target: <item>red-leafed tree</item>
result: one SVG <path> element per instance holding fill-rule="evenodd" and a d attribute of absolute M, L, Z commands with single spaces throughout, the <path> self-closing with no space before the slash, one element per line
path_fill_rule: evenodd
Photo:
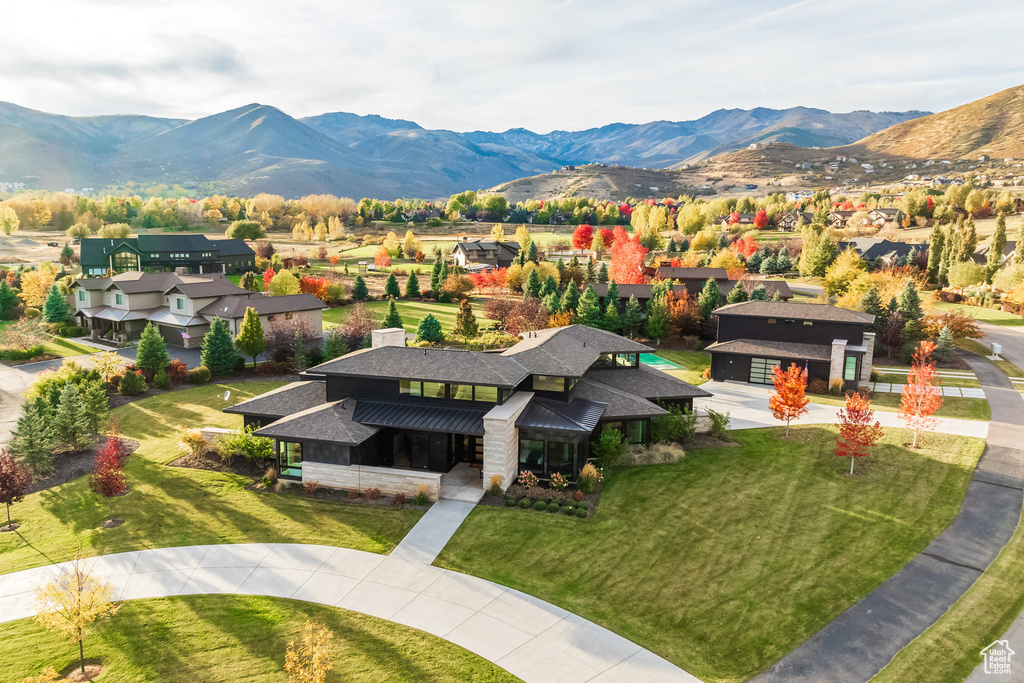
<path fill-rule="evenodd" d="M 788 369 L 784 370 L 779 366 L 773 367 L 773 381 L 775 390 L 769 400 L 769 406 L 774 417 L 786 423 L 786 434 L 788 438 L 791 419 L 796 419 L 808 412 L 807 407 L 809 400 L 805 394 L 808 379 L 807 370 L 798 367 L 794 362 Z"/>
<path fill-rule="evenodd" d="M 326 301 L 328 297 L 327 291 L 329 284 L 328 280 L 322 277 L 308 276 L 303 276 L 300 280 L 300 292 L 312 294 L 322 301 Z"/>
<path fill-rule="evenodd" d="M 7 512 L 7 529 L 11 528 L 10 508 L 12 504 L 22 501 L 32 479 L 31 471 L 28 467 L 20 465 L 7 450 L 1 450 L 0 455 L 0 503 L 6 504 Z"/>
<path fill-rule="evenodd" d="M 90 477 L 89 482 L 90 489 L 107 499 L 111 519 L 113 519 L 112 506 L 112 498 L 121 494 L 126 490 L 126 478 L 119 455 L 116 451 L 110 448 L 109 445 L 97 455 L 93 473 Z"/>
<path fill-rule="evenodd" d="M 733 211 L 730 215 L 728 222 L 728 225 L 734 225 L 740 222 L 741 218 L 739 212 Z"/>
<path fill-rule="evenodd" d="M 391 264 L 391 258 L 386 247 L 381 244 L 376 251 L 374 257 L 374 263 L 377 268 L 388 268 Z"/>
<path fill-rule="evenodd" d="M 122 468 L 125 466 L 127 459 L 132 453 L 132 449 L 120 434 L 119 429 L 119 421 L 115 417 L 111 422 L 110 429 L 106 437 L 106 442 L 103 449 L 101 450 L 101 454 L 108 452 L 116 457 Z"/>
<path fill-rule="evenodd" d="M 755 215 L 753 222 L 754 226 L 759 230 L 763 230 L 768 227 L 769 223 L 768 215 L 766 209 L 760 209 Z"/>
<path fill-rule="evenodd" d="M 682 263 L 681 259 L 678 257 L 673 257 L 669 263 L 670 267 L 676 268 L 681 267 Z"/>
<path fill-rule="evenodd" d="M 263 273 L 262 277 L 263 281 L 263 290 L 266 291 L 269 289 L 270 282 L 277 273 L 271 268 L 267 268 Z"/>
<path fill-rule="evenodd" d="M 943 403 L 941 391 L 935 365 L 931 355 L 937 347 L 935 343 L 928 341 L 921 341 L 914 353 L 912 365 L 902 392 L 899 412 L 899 416 L 915 434 L 911 448 L 915 448 L 918 432 L 925 429 L 934 429 L 938 421 L 933 415 Z"/>
<path fill-rule="evenodd" d="M 583 250 L 590 249 L 593 240 L 594 232 L 593 227 L 587 224 L 581 224 L 576 228 L 572 234 L 572 243 L 574 248 L 578 250 Z"/>
<path fill-rule="evenodd" d="M 614 231 L 614 241 L 611 249 L 612 277 L 617 284 L 641 284 L 645 281 L 642 268 L 648 249 L 640 243 L 635 237 L 631 238 L 626 234 L 625 229 L 621 226 L 617 226 Z"/>
<path fill-rule="evenodd" d="M 730 245 L 733 252 L 746 258 L 748 258 L 758 250 L 758 245 L 754 235 L 747 235 L 742 238 L 734 241 Z"/>
<path fill-rule="evenodd" d="M 620 214 L 628 218 L 630 217 L 633 211 L 633 207 L 624 201 L 619 207 Z M 606 239 L 606 246 L 610 244 Z"/>
<path fill-rule="evenodd" d="M 881 425 L 877 420 L 872 424 L 874 414 L 870 400 L 858 392 L 851 392 L 847 394 L 844 408 L 838 410 L 838 421 L 839 435 L 836 440 L 835 455 L 839 457 L 851 457 L 850 475 L 853 474 L 855 458 L 867 455 L 870 448 L 874 446 L 881 437 L 883 432 Z"/>
<path fill-rule="evenodd" d="M 614 243 L 615 238 L 614 229 L 606 227 L 600 229 L 600 233 L 604 244 L 605 249 L 611 249 Z"/>

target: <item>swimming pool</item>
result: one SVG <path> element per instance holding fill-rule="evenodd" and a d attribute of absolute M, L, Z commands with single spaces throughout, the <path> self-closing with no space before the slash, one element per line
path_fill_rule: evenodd
<path fill-rule="evenodd" d="M 642 353 L 640 356 L 640 362 L 645 365 L 661 370 L 673 370 L 680 369 L 683 367 L 653 353 Z"/>

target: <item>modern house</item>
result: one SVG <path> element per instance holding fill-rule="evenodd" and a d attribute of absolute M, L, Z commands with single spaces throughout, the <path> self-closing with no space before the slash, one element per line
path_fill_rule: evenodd
<path fill-rule="evenodd" d="M 772 384 L 774 366 L 788 367 L 792 362 L 808 370 L 808 379 L 842 380 L 845 388 L 856 388 L 859 384 L 870 380 L 875 333 L 869 330 L 874 321 L 873 315 L 822 304 L 751 301 L 724 306 L 714 311 L 717 318 L 717 341 L 707 348 L 712 357 L 711 376 L 714 380 Z"/>
<path fill-rule="evenodd" d="M 466 267 L 473 263 L 483 264 L 491 268 L 509 267 L 520 252 L 520 245 L 516 242 L 484 240 L 469 241 L 468 237 L 463 236 L 462 240 L 456 243 L 450 254 L 454 263 L 459 266 Z"/>
<path fill-rule="evenodd" d="M 183 275 L 132 271 L 110 277 L 78 279 L 71 287 L 78 324 L 88 328 L 92 339 L 137 339 L 148 322 L 153 322 L 168 343 L 189 348 L 198 347 L 214 318 L 226 320 L 232 335 L 237 333 L 246 309 L 250 307 L 257 310 L 266 333 L 278 326 L 301 327 L 308 336 L 318 337 L 322 335 L 322 310 L 327 307 L 315 296 L 307 293 L 272 297 L 235 286 L 221 274 Z"/>
<path fill-rule="evenodd" d="M 479 468 L 481 485 L 489 485 L 493 475 L 500 476 L 503 489 L 512 484 L 520 471 L 529 470 L 544 480 L 557 473 L 574 480 L 591 455 L 590 445 L 607 426 L 616 430 L 630 443 L 648 443 L 652 419 L 667 412 L 659 403 L 690 407 L 694 398 L 711 394 L 639 362 L 641 354 L 653 349 L 615 334 L 582 325 L 525 333 L 519 343 L 501 352 L 406 347 L 403 329 L 374 330 L 373 346 L 314 367 L 304 373 L 308 378 L 227 408 L 225 412 L 244 415 L 245 424 L 258 427 L 255 434 L 274 438 L 280 477 L 344 489 L 377 488 L 388 493 L 415 493 L 422 483 L 431 497 L 439 497 L 441 476 L 457 467 Z"/>
<path fill-rule="evenodd" d="M 143 235 L 127 238 L 86 238 L 82 240 L 80 256 L 83 276 L 102 276 L 112 269 L 116 274 L 131 271 L 157 272 L 218 273 L 234 274 L 255 270 L 255 254 L 251 247 L 242 240 L 234 239 L 210 240 L 207 236 L 199 234 L 163 235 Z"/>
<path fill-rule="evenodd" d="M 1013 262 L 1017 242 L 1014 240 L 1008 240 L 1004 246 L 1003 251 L 998 260 L 998 268 L 1001 268 Z M 984 245 L 977 247 L 971 257 L 973 262 L 980 265 L 987 265 L 989 253 L 991 249 L 991 240 Z"/>

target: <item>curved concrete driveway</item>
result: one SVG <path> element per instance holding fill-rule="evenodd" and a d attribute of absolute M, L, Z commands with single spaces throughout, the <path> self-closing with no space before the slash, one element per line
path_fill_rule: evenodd
<path fill-rule="evenodd" d="M 31 380 L 31 376 L 15 368 L 0 364 L 0 445 L 6 445 L 10 440 L 11 432 L 14 428 L 21 413 L 20 408 L 23 400 L 22 395 Z"/>
<path fill-rule="evenodd" d="M 238 544 L 151 549 L 86 559 L 96 574 L 108 578 L 119 600 L 198 594 L 250 594 L 296 599 L 348 609 L 420 629 L 461 646 L 530 683 L 617 682 L 655 681 L 693 683 L 699 679 L 630 641 L 573 614 L 525 594 L 485 580 L 406 559 L 331 546 L 294 544 Z M 0 576 L 0 623 L 33 616 L 34 589 L 58 575 L 63 565 L 54 565 Z"/>

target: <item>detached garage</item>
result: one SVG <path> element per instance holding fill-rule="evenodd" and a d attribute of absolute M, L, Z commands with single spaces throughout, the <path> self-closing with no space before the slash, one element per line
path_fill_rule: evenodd
<path fill-rule="evenodd" d="M 755 342 L 748 340 L 738 340 L 713 345 L 708 349 L 712 353 L 711 378 L 718 381 L 736 381 L 771 385 L 773 381 L 773 368 L 777 365 L 787 369 L 793 362 L 802 368 L 807 367 L 809 380 L 818 377 L 828 382 L 830 366 L 829 348 L 817 345 L 776 342 Z"/>

